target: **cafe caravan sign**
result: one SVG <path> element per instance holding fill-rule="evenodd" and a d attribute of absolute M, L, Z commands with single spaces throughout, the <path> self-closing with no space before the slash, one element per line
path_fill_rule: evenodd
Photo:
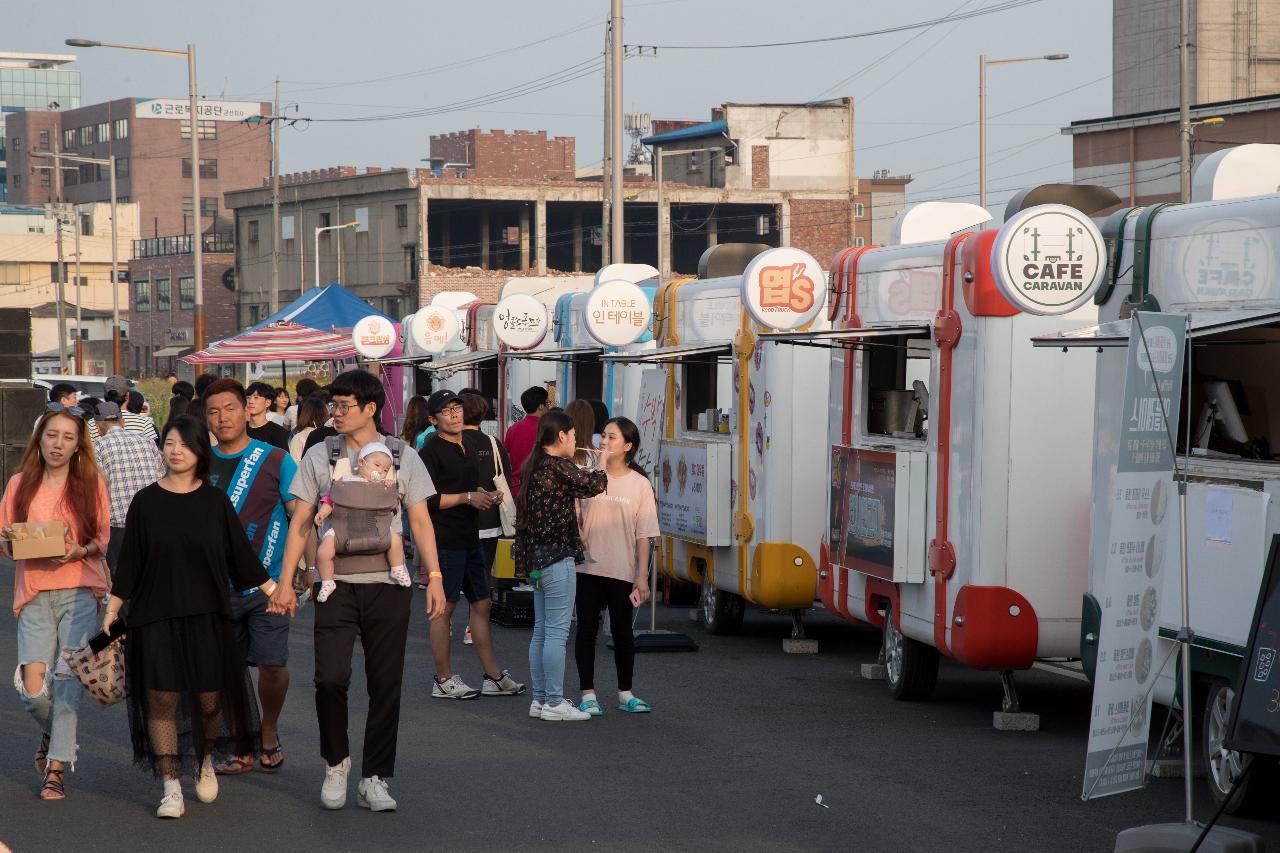
<path fill-rule="evenodd" d="M 1038 206 L 1019 212 L 1002 226 L 993 244 L 991 266 L 998 289 L 1005 299 L 1023 312 L 1036 315 L 1056 315 L 1069 313 L 1087 303 L 1100 285 L 1105 273 L 1107 255 L 1102 237 L 1093 221 L 1083 213 L 1064 205 L 1051 204 Z"/>

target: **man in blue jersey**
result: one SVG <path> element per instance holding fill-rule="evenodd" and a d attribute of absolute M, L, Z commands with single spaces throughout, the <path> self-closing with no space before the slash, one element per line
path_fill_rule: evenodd
<path fill-rule="evenodd" d="M 290 489 L 298 467 L 288 452 L 249 436 L 245 389 L 234 379 L 219 379 L 208 387 L 203 398 L 208 427 L 217 439 L 210 472 L 210 484 L 226 492 L 237 511 L 251 546 L 272 579 L 278 581 L 293 501 Z M 276 728 L 289 685 L 287 659 L 290 617 L 267 612 L 268 598 L 255 588 L 243 594 L 232 592 L 231 601 L 234 630 L 247 663 L 258 670 L 258 688 L 262 714 L 262 753 L 257 760 L 263 772 L 276 772 L 285 760 Z M 254 756 L 231 756 L 218 763 L 215 770 L 226 775 L 252 771 Z"/>

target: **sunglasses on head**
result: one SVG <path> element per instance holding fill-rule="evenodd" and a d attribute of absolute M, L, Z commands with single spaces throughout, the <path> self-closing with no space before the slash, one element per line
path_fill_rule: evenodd
<path fill-rule="evenodd" d="M 66 412 L 77 417 L 85 417 L 85 410 L 78 406 L 67 406 L 58 402 L 51 402 L 46 405 L 46 410 L 50 412 L 59 413 Z"/>

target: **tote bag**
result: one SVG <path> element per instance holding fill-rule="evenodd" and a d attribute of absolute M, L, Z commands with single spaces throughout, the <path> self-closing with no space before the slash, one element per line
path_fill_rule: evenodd
<path fill-rule="evenodd" d="M 500 522 L 503 536 L 511 537 L 515 534 L 516 507 L 513 494 L 505 471 L 502 465 L 502 458 L 498 448 L 497 443 L 493 436 L 489 436 L 495 463 L 495 475 L 494 480 L 495 488 L 501 492 L 503 497 L 499 507 Z"/>

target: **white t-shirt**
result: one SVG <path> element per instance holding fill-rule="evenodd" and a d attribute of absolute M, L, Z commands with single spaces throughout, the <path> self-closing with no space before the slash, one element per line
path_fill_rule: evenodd
<path fill-rule="evenodd" d="M 636 544 L 638 539 L 657 537 L 660 533 L 654 491 L 648 479 L 636 471 L 631 471 L 620 477 L 609 476 L 605 492 L 581 501 L 582 528 L 585 562 L 577 566 L 577 572 L 634 582 L 640 569 L 637 563 Z"/>

